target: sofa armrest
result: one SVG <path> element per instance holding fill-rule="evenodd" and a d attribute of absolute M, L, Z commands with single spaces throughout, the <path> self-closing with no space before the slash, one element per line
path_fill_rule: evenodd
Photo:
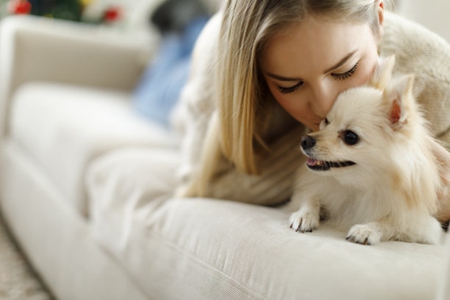
<path fill-rule="evenodd" d="M 116 29 L 107 29 L 103 27 L 31 16 L 12 16 L 4 19 L 1 24 L 0 33 L 0 110 L 3 115 L 8 111 L 10 99 L 16 88 L 27 82 L 34 81 L 43 81 L 114 89 L 128 91 L 133 89 L 152 54 L 157 38 L 149 33 L 134 34 Z M 0 133 L 4 133 L 4 116 L 0 126 Z"/>

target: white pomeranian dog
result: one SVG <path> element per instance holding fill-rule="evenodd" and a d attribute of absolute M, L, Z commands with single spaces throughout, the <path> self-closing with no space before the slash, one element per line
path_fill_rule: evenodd
<path fill-rule="evenodd" d="M 439 243 L 443 231 L 439 222 L 433 216 L 437 213 L 438 204 L 437 195 L 441 187 L 439 172 L 439 165 L 431 149 L 433 139 L 428 132 L 426 122 L 412 94 L 413 75 L 393 79 L 392 71 L 395 60 L 393 56 L 381 61 L 368 85 L 351 89 L 340 94 L 326 119 L 322 121 L 319 131 L 303 136 L 301 142 L 301 149 L 307 157 L 306 163 L 300 168 L 291 204 L 300 209 L 290 216 L 290 227 L 297 232 L 310 232 L 317 228 L 321 219 L 327 219 L 330 224 L 348 232 L 347 240 L 357 243 L 374 245 L 382 241 L 392 240 L 434 244 Z"/>

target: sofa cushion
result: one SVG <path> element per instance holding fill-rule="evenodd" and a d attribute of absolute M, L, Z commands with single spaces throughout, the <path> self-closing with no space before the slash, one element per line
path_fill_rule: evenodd
<path fill-rule="evenodd" d="M 448 300 L 450 296 L 450 238 L 447 238 L 446 245 L 446 252 L 447 260 L 445 264 L 446 266 L 446 270 L 445 274 L 440 280 L 440 281 L 437 300 Z M 450 235 L 450 232 L 447 234 Z"/>
<path fill-rule="evenodd" d="M 116 150 L 96 159 L 88 170 L 88 190 L 92 200 L 92 224 L 95 237 L 104 248 L 124 266 L 152 299 L 394 299 L 431 299 L 435 296 L 438 279 L 444 272 L 445 251 L 443 246 L 437 246 L 398 242 L 387 242 L 374 246 L 364 246 L 345 241 L 346 233 L 338 231 L 324 224 L 313 233 L 303 234 L 293 232 L 287 226 L 288 214 L 283 208 L 271 208 L 213 199 L 171 199 L 174 184 L 173 171 L 178 161 L 176 152 L 136 148 Z"/>
<path fill-rule="evenodd" d="M 130 95 L 122 92 L 39 82 L 24 85 L 18 90 L 13 99 L 11 116 L 8 122 L 8 129 L 9 138 L 13 139 L 49 176 L 56 186 L 81 214 L 86 215 L 87 207 L 83 178 L 85 169 L 91 160 L 97 156 L 112 149 L 129 145 L 142 145 L 167 148 L 174 148 L 178 141 L 165 129 L 138 116 L 133 112 L 130 102 Z"/>

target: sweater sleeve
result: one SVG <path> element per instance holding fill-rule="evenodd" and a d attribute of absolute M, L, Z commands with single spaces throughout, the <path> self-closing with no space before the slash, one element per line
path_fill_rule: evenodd
<path fill-rule="evenodd" d="M 297 126 L 280 136 L 275 142 L 270 145 L 270 151 L 259 163 L 260 175 L 250 175 L 240 172 L 224 159 L 218 167 L 217 172 L 211 181 L 207 191 L 207 196 L 212 198 L 227 199 L 242 202 L 263 205 L 274 205 L 288 200 L 292 194 L 296 171 L 304 160 L 299 147 L 301 138 L 305 130 L 302 126 Z"/>
<path fill-rule="evenodd" d="M 221 19 L 220 13 L 218 13 L 207 23 L 197 40 L 191 59 L 192 60 L 190 74 L 188 80 L 181 93 L 180 98 L 171 115 L 171 124 L 181 137 L 181 165 L 178 169 L 176 174 L 182 186 L 187 185 L 193 175 L 194 171 L 199 164 L 201 152 L 211 117 L 215 109 L 213 76 L 215 69 L 214 63 L 217 52 L 217 41 L 220 29 Z"/>

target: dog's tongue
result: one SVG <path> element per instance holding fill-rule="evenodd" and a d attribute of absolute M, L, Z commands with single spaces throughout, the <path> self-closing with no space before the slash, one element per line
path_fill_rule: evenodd
<path fill-rule="evenodd" d="M 313 158 L 309 157 L 308 157 L 307 161 L 307 165 L 311 167 L 313 167 L 317 165 L 318 165 L 319 161 Z"/>

